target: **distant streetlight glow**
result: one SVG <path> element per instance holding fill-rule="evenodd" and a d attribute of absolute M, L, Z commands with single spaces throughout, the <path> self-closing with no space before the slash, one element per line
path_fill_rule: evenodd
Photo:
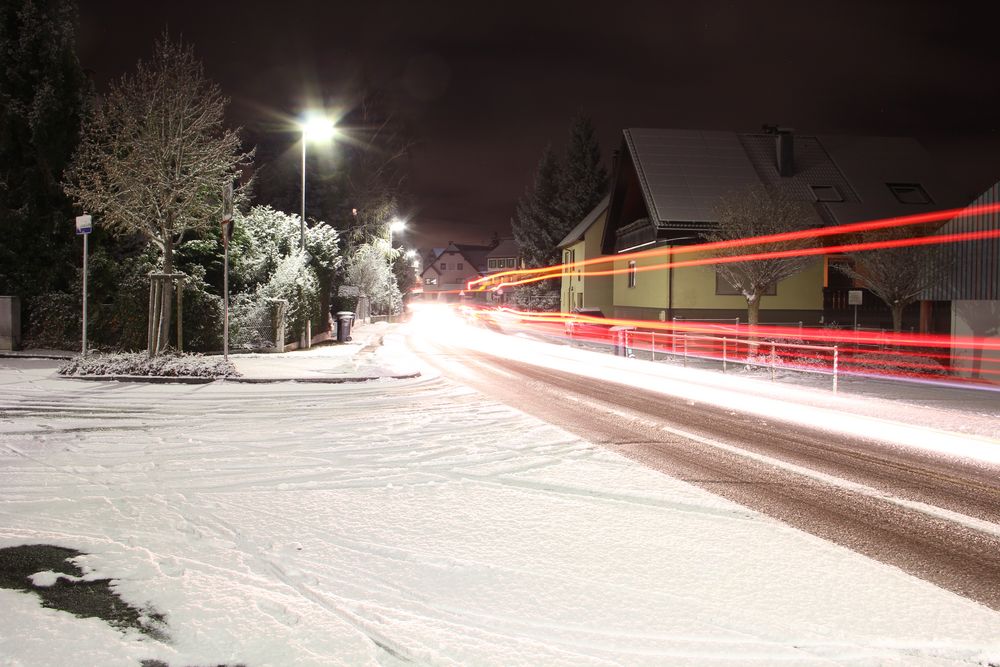
<path fill-rule="evenodd" d="M 311 113 L 306 115 L 305 120 L 299 123 L 299 128 L 302 134 L 301 207 L 300 232 L 300 248 L 305 250 L 305 212 L 306 190 L 306 158 L 307 144 L 311 141 L 328 141 L 336 136 L 337 130 L 333 121 L 321 115 Z"/>
<path fill-rule="evenodd" d="M 405 252 L 406 257 L 411 259 L 415 258 L 417 254 L 415 249 L 410 249 Z"/>
<path fill-rule="evenodd" d="M 391 233 L 397 233 L 403 231 L 405 228 L 405 222 L 399 218 L 395 218 L 391 223 L 389 229 Z"/>

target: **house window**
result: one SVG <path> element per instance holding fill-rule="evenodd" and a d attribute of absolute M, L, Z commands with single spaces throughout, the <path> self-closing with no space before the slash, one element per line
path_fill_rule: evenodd
<path fill-rule="evenodd" d="M 637 270 L 635 261 L 628 261 L 628 288 L 636 288 L 636 278 Z"/>
<path fill-rule="evenodd" d="M 488 268 L 491 269 L 495 269 L 496 267 L 496 260 L 491 258 L 492 259 L 488 259 Z"/>
<path fill-rule="evenodd" d="M 843 202 L 845 199 L 837 187 L 832 185 L 811 185 L 810 187 L 816 201 L 819 202 Z"/>
<path fill-rule="evenodd" d="M 510 268 L 516 268 L 516 262 L 515 258 L 507 258 L 507 267 Z"/>
<path fill-rule="evenodd" d="M 886 184 L 899 202 L 906 204 L 929 204 L 933 203 L 931 198 L 921 185 L 913 183 L 888 183 Z"/>
<path fill-rule="evenodd" d="M 734 286 L 721 274 L 717 272 L 716 275 L 716 295 L 734 295 L 743 296 L 743 292 Z M 762 294 L 768 296 L 774 296 L 777 295 L 776 286 L 772 286 Z"/>
<path fill-rule="evenodd" d="M 440 269 L 443 270 L 447 270 L 447 264 L 443 262 L 441 263 L 440 264 Z"/>
<path fill-rule="evenodd" d="M 584 298 L 584 293 L 580 292 L 576 294 L 576 307 L 579 308 L 583 308 Z"/>
<path fill-rule="evenodd" d="M 463 263 L 457 263 L 456 268 L 456 270 L 463 270 L 464 266 Z"/>

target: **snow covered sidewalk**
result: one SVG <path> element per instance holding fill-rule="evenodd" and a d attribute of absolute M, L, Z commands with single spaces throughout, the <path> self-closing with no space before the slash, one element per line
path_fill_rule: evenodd
<path fill-rule="evenodd" d="M 0 665 L 134 664 L 155 658 L 176 667 L 198 664 L 295 665 L 746 665 L 921 665 L 984 664 L 1000 662 L 1000 613 L 646 468 L 435 376 L 354 384 L 194 385 L 94 384 L 58 378 L 41 362 L 0 360 L 0 547 L 45 543 L 78 550 L 87 577 L 110 578 L 126 601 L 164 614 L 167 641 L 42 607 L 35 595 L 0 588 Z M 385 348 L 396 354 L 396 337 L 388 335 Z"/>
<path fill-rule="evenodd" d="M 419 372 L 415 363 L 409 356 L 393 350 L 387 350 L 382 344 L 384 336 L 398 325 L 383 323 L 356 326 L 352 332 L 352 341 L 345 343 L 324 343 L 310 349 L 277 354 L 271 353 L 231 354 L 230 358 L 243 377 L 238 381 L 260 382 L 292 380 L 306 382 L 345 382 L 387 378 L 403 379 L 416 376 Z"/>

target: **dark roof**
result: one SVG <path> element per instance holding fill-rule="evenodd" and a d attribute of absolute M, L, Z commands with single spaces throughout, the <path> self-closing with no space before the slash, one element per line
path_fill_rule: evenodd
<path fill-rule="evenodd" d="M 664 129 L 625 129 L 624 135 L 625 142 L 635 165 L 650 216 L 655 220 L 698 222 L 714 221 L 713 211 L 720 198 L 730 192 L 740 190 L 759 182 L 755 171 L 735 132 Z"/>
<path fill-rule="evenodd" d="M 779 176 L 776 164 L 775 134 L 671 129 L 625 129 L 624 142 L 635 167 L 649 214 L 653 220 L 672 223 L 714 222 L 714 209 L 721 197 L 752 185 L 763 184 L 780 188 L 793 198 L 816 203 L 819 214 L 828 225 L 956 207 L 963 203 L 950 182 L 937 170 L 920 144 L 910 138 L 793 134 L 794 173 L 790 176 Z M 919 184 L 931 198 L 928 204 L 902 203 L 887 184 Z M 833 186 L 841 193 L 843 202 L 817 202 L 812 186 Z"/>
<path fill-rule="evenodd" d="M 595 208 L 567 234 L 557 246 L 557 248 L 562 248 L 582 240 L 586 232 L 602 213 L 608 208 L 610 196 L 605 196 L 595 207 Z"/>
<path fill-rule="evenodd" d="M 455 249 L 463 255 L 478 272 L 485 273 L 487 266 L 487 256 L 493 246 L 488 246 L 451 243 L 445 252 Z"/>
<path fill-rule="evenodd" d="M 520 256 L 520 251 L 519 247 L 513 238 L 504 238 L 491 250 L 487 254 L 487 258 L 502 257 L 506 258 Z"/>

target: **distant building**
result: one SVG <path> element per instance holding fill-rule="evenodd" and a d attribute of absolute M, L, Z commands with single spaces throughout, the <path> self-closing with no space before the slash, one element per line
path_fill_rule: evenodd
<path fill-rule="evenodd" d="M 431 300 L 457 302 L 461 299 L 461 294 L 466 288 L 468 282 L 484 276 L 487 271 L 487 255 L 495 247 L 467 244 L 450 243 L 431 257 L 426 258 L 423 271 L 420 276 L 424 300 Z"/>

